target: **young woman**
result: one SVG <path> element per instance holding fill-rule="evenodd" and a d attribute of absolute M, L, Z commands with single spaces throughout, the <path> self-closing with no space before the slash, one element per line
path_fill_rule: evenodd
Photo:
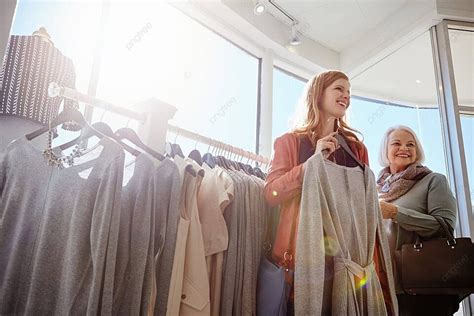
<path fill-rule="evenodd" d="M 306 118 L 302 125 L 291 132 L 285 134 L 276 139 L 274 145 L 274 154 L 269 173 L 265 185 L 265 198 L 270 205 L 281 205 L 280 212 L 280 218 L 272 251 L 272 259 L 279 265 L 294 269 L 294 259 L 303 177 L 305 169 L 305 161 L 315 153 L 325 152 L 327 158 L 340 165 L 354 168 L 357 164 L 339 145 L 334 135 L 338 133 L 344 137 L 350 148 L 360 162 L 368 164 L 368 154 L 366 148 L 356 135 L 354 130 L 345 123 L 344 118 L 346 111 L 350 104 L 350 85 L 348 77 L 340 71 L 327 71 L 316 76 L 309 83 L 309 88 L 306 95 Z M 291 293 L 288 306 L 288 314 L 292 313 L 293 302 Z M 379 275 L 382 284 L 384 284 L 384 275 Z M 314 282 L 321 282 L 324 280 L 314 280 Z"/>

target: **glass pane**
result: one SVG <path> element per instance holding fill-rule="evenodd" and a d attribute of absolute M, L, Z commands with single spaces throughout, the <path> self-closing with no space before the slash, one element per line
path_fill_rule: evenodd
<path fill-rule="evenodd" d="M 291 75 L 277 68 L 274 68 L 273 73 L 273 86 L 272 135 L 273 140 L 290 130 L 292 127 L 291 119 L 294 115 L 297 104 L 302 94 L 306 82 Z"/>
<path fill-rule="evenodd" d="M 378 160 L 380 142 L 387 128 L 396 125 L 407 125 L 417 133 L 424 149 L 426 158 L 424 164 L 434 171 L 447 175 L 440 118 L 438 107 L 430 37 L 428 31 L 394 53 L 351 80 L 352 88 L 352 94 L 360 97 L 351 98 L 351 104 L 348 115 L 349 125 L 361 131 L 364 137 L 364 142 L 368 149 L 371 168 L 377 173 L 381 170 Z"/>
<path fill-rule="evenodd" d="M 449 38 L 451 49 L 454 71 L 456 86 L 458 101 L 459 105 L 472 107 L 474 111 L 474 28 L 470 31 L 457 30 L 449 29 Z"/>
<path fill-rule="evenodd" d="M 256 129 L 258 74 L 259 61 L 166 3 L 154 3 L 142 2 L 138 5 L 134 3 L 115 2 L 110 5 L 110 13 L 107 24 L 98 92 L 99 97 L 119 105 L 134 109 L 134 104 L 152 97 L 159 99 L 177 107 L 178 111 L 170 123 L 205 136 L 251 151 L 255 151 L 256 143 Z M 116 128 L 124 125 L 123 121 L 97 111 L 93 119 L 97 121 L 101 117 Z M 177 143 L 184 144 L 183 136 L 178 136 Z M 192 141 L 193 148 L 197 145 Z"/>
<path fill-rule="evenodd" d="M 466 160 L 468 174 L 470 193 L 471 201 L 471 205 L 474 205 L 474 116 L 469 116 L 461 115 L 461 124 L 463 136 L 464 148 Z"/>
<path fill-rule="evenodd" d="M 27 0 L 19 0 L 18 3 L 11 32 L 12 35 L 30 35 L 41 27 L 45 27 L 49 34 L 54 44 L 62 53 L 73 61 L 75 67 L 76 77 L 76 88 L 81 91 L 87 92 L 88 87 L 91 74 L 94 51 L 97 40 L 97 34 L 101 13 L 101 6 L 100 2 L 59 0 L 53 1 Z"/>
<path fill-rule="evenodd" d="M 82 92 L 87 93 L 91 75 L 93 61 L 101 15 L 101 6 L 100 2 L 59 0 L 53 1 L 29 0 L 19 0 L 17 6 L 11 31 L 11 35 L 30 35 L 41 27 L 46 28 L 56 48 L 60 50 L 62 54 L 71 59 L 74 65 L 76 78 L 75 83 L 75 88 Z M 60 129 L 58 137 L 54 139 L 53 144 L 61 144 L 75 137 L 78 133 L 70 132 Z M 80 104 L 80 110 L 84 110 L 84 104 Z"/>

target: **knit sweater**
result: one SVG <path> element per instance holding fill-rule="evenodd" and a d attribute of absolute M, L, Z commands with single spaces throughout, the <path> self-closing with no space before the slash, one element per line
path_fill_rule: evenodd
<path fill-rule="evenodd" d="M 329 312 L 333 315 L 398 315 L 390 252 L 387 240 L 382 227 L 382 219 L 378 203 L 374 175 L 367 166 L 363 172 L 359 167 L 351 168 L 337 165 L 323 159 L 322 154 L 317 154 L 308 159 L 304 178 L 300 212 L 299 231 L 296 248 L 295 287 L 295 311 L 297 315 L 321 315 L 323 309 L 328 312 L 328 306 L 323 306 L 324 299 L 329 293 L 332 302 Z M 392 310 L 387 311 L 384 301 L 382 288 L 374 266 L 374 252 L 377 238 L 380 245 L 383 268 L 387 272 Z M 328 286 L 323 281 L 325 277 L 325 256 L 331 256 L 334 264 L 333 280 Z"/>
<path fill-rule="evenodd" d="M 385 229 L 387 234 L 391 251 L 400 250 L 403 244 L 414 243 L 417 234 L 425 240 L 438 237 L 442 234 L 439 223 L 433 216 L 438 216 L 446 219 L 450 226 L 454 229 L 456 222 L 456 202 L 454 197 L 449 188 L 447 180 L 444 175 L 436 173 L 430 173 L 417 182 L 406 194 L 391 202 L 396 205 L 398 210 L 397 214 L 393 220 L 390 219 L 384 220 Z M 399 283 L 399 279 L 395 270 L 395 279 L 397 287 L 397 291 L 402 292 Z"/>
<path fill-rule="evenodd" d="M 40 151 L 24 138 L 11 143 L 0 157 L 0 315 L 38 315 L 101 314 L 111 314 L 115 263 L 119 224 L 119 213 L 124 157 L 122 147 L 104 137 L 96 149 L 76 159 L 85 161 L 61 170 L 54 166 L 48 166 Z"/>

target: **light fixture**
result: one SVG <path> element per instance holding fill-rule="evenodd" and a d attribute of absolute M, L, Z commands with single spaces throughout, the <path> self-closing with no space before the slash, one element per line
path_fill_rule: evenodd
<path fill-rule="evenodd" d="M 422 82 L 419 80 L 414 81 L 418 84 L 420 84 Z"/>
<path fill-rule="evenodd" d="M 254 14 L 259 15 L 263 15 L 265 13 L 266 9 L 265 4 L 264 6 L 263 1 L 257 1 L 254 8 Z"/>
<path fill-rule="evenodd" d="M 293 46 L 297 46 L 301 44 L 301 41 L 299 37 L 298 32 L 296 27 L 298 23 L 296 22 L 295 21 L 292 25 L 291 30 L 291 39 L 289 43 L 289 44 Z"/>

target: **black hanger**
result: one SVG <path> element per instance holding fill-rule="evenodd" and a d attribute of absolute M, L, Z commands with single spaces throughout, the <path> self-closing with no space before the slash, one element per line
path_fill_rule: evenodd
<path fill-rule="evenodd" d="M 216 160 L 214 156 L 210 153 L 207 153 L 203 155 L 202 160 L 204 162 L 211 168 L 214 168 L 216 165 Z"/>
<path fill-rule="evenodd" d="M 265 176 L 266 177 L 262 170 L 258 167 L 254 167 L 253 169 L 255 173 L 255 175 L 263 180 L 265 180 Z"/>
<path fill-rule="evenodd" d="M 161 161 L 165 158 L 163 155 L 156 151 L 151 148 L 142 142 L 134 130 L 130 128 L 122 128 L 118 129 L 115 133 L 115 136 L 120 140 L 126 139 L 152 156 L 157 159 Z"/>
<path fill-rule="evenodd" d="M 199 150 L 195 149 L 189 153 L 188 157 L 192 159 L 201 166 L 202 166 L 203 161 L 200 153 Z"/>
<path fill-rule="evenodd" d="M 172 146 L 174 155 L 177 155 L 181 157 L 181 158 L 185 158 L 185 155 L 183 153 L 179 144 L 176 143 L 171 145 Z"/>
<path fill-rule="evenodd" d="M 60 147 L 62 151 L 74 145 L 82 140 L 88 139 L 93 136 L 98 136 L 96 137 L 102 138 L 106 136 L 112 139 L 122 146 L 124 150 L 128 151 L 131 154 L 136 157 L 141 154 L 139 151 L 129 146 L 121 141 L 113 132 L 109 125 L 103 122 L 97 122 L 91 125 L 87 124 L 80 136 L 74 139 L 67 143 L 63 144 Z"/>
<path fill-rule="evenodd" d="M 59 146 L 60 150 L 64 150 L 78 143 L 79 141 L 84 140 L 93 136 L 98 136 L 96 137 L 103 138 L 107 133 L 107 127 L 111 131 L 110 127 L 106 124 L 102 122 L 98 122 L 93 124 L 91 125 L 93 126 L 86 125 L 86 126 L 82 128 L 81 135 L 78 137 L 70 141 Z"/>
<path fill-rule="evenodd" d="M 342 148 L 345 151 L 349 154 L 362 169 L 363 170 L 365 170 L 365 164 L 362 163 L 354 154 L 348 145 L 345 139 L 342 135 L 338 134 L 337 133 L 334 137 L 336 138 L 339 144 Z"/>
<path fill-rule="evenodd" d="M 182 158 L 184 158 L 184 154 L 183 156 L 182 153 L 180 146 L 176 144 L 172 144 L 168 142 L 167 144 L 166 142 L 165 150 L 166 156 L 169 157 L 173 158 L 177 155 L 181 157 Z M 189 173 L 193 176 L 196 177 L 197 174 L 192 165 L 187 165 L 185 169 L 185 171 Z M 177 152 L 176 154 L 176 150 L 179 150 L 178 154 Z M 180 151 L 181 155 L 179 153 Z"/>
<path fill-rule="evenodd" d="M 64 122 L 73 121 L 83 127 L 87 126 L 88 124 L 81 112 L 69 106 L 68 108 L 59 113 L 57 117 L 52 120 L 50 126 L 52 128 L 56 127 Z M 49 126 L 45 126 L 41 128 L 26 135 L 27 140 L 31 140 L 48 131 L 49 131 Z"/>
<path fill-rule="evenodd" d="M 225 157 L 221 156 L 217 156 L 218 161 L 218 165 L 226 169 L 231 169 L 230 165 Z"/>

